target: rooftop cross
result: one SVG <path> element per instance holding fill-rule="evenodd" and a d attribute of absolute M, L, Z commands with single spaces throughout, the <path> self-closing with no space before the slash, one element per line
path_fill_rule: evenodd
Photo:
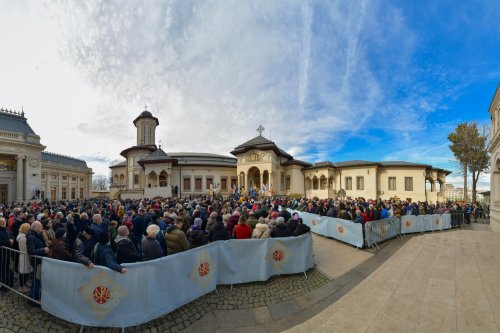
<path fill-rule="evenodd" d="M 144 106 L 145 110 L 146 112 L 147 110 L 147 105 Z"/>
<path fill-rule="evenodd" d="M 262 136 L 262 132 L 266 129 L 261 125 L 260 125 L 257 130 L 259 132 L 260 136 Z"/>

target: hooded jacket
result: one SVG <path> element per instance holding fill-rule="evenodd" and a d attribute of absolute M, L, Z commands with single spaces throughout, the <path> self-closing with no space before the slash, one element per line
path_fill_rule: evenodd
<path fill-rule="evenodd" d="M 127 263 L 133 263 L 139 261 L 139 256 L 136 248 L 132 242 L 128 237 L 124 236 L 119 236 L 115 238 L 116 250 L 116 256 L 118 264 Z"/>

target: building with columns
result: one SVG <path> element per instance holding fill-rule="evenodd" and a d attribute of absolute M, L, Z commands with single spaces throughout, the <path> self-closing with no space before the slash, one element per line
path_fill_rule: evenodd
<path fill-rule="evenodd" d="M 396 198 L 403 200 L 436 202 L 445 200 L 445 190 L 446 176 L 451 172 L 424 164 L 396 161 L 375 162 L 358 160 L 333 163 L 329 162 L 310 163 L 298 160 L 280 148 L 272 141 L 262 136 L 263 127 L 258 127 L 259 135 L 237 146 L 231 153 L 234 157 L 205 153 L 183 153 L 166 152 L 155 144 L 155 131 L 160 121 L 145 109 L 133 122 L 137 131 L 136 145 L 122 151 L 121 156 L 126 160 L 111 167 L 112 183 L 110 190 L 111 198 L 131 198 L 181 196 L 185 196 L 215 193 L 226 195 L 233 193 L 233 188 L 240 188 L 244 192 L 251 188 L 266 195 L 296 195 L 323 198 L 334 198 L 339 196 L 389 199 Z"/>
<path fill-rule="evenodd" d="M 491 140 L 489 150 L 491 157 L 490 186 L 490 228 L 494 231 L 500 232 L 500 83 L 496 90 L 489 108 L 489 110 L 491 121 L 491 131 L 490 129 Z"/>
<path fill-rule="evenodd" d="M 88 198 L 91 192 L 92 170 L 86 166 L 86 162 L 71 157 L 44 152 L 46 147 L 40 143 L 40 138 L 29 125 L 25 116 L 24 112 L 7 111 L 2 108 L 0 112 L 0 204 L 16 202 L 45 199 L 55 200 L 77 198 Z"/>

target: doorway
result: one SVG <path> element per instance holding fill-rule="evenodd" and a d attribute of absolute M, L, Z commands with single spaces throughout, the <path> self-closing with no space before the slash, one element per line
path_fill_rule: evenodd
<path fill-rule="evenodd" d="M 8 186 L 5 184 L 0 184 L 0 204 L 2 204 L 7 205 L 8 201 Z"/>

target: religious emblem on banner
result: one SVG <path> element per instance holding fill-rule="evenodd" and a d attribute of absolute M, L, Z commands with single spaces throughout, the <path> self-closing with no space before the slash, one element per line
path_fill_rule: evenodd
<path fill-rule="evenodd" d="M 86 283 L 78 289 L 79 293 L 90 307 L 96 316 L 97 320 L 101 320 L 117 306 L 122 300 L 122 299 L 128 295 L 127 291 L 123 289 L 121 285 L 112 278 L 110 274 L 117 274 L 104 271 L 103 271 L 93 277 Z"/>
<path fill-rule="evenodd" d="M 412 222 L 410 220 L 406 220 L 408 221 L 405 221 L 405 225 L 408 229 L 409 228 L 412 226 Z"/>
<path fill-rule="evenodd" d="M 315 226 L 317 225 L 317 221 L 314 219 L 312 219 L 311 223 L 314 227 Z"/>
<path fill-rule="evenodd" d="M 265 258 L 266 260 L 270 261 L 274 269 L 281 269 L 281 266 L 289 262 L 292 258 L 292 254 L 288 248 L 286 247 L 284 243 L 280 241 L 276 241 L 270 248 L 269 252 Z"/>
<path fill-rule="evenodd" d="M 343 226 L 342 225 L 338 225 L 337 228 L 338 233 L 342 235 L 343 233 L 344 235 L 345 230 Z"/>
<path fill-rule="evenodd" d="M 440 223 L 440 219 L 438 218 L 436 218 L 435 223 L 435 225 L 439 225 Z"/>
<path fill-rule="evenodd" d="M 380 228 L 380 235 L 383 236 L 385 235 L 386 231 L 385 227 L 382 225 Z"/>
<path fill-rule="evenodd" d="M 188 277 L 198 284 L 204 288 L 208 288 L 214 277 L 215 269 L 215 262 L 212 257 L 209 253 L 202 251 L 204 252 L 199 252 L 196 259 L 195 264 L 192 271 L 188 273 Z"/>

